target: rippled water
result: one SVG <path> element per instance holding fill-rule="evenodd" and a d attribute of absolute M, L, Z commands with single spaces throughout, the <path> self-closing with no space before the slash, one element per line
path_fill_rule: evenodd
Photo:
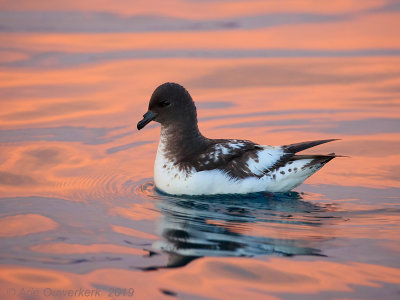
<path fill-rule="evenodd" d="M 287 1 L 150 1 L 136 3 L 91 1 L 3 1 L 0 6 L 0 299 L 92 298 L 97 299 L 244 299 L 398 299 L 400 294 L 400 71 L 399 6 L 396 1 L 336 1 L 331 3 Z M 160 127 L 154 123 L 138 133 L 136 127 L 156 86 L 167 81 L 179 82 L 189 90 L 197 104 L 200 128 L 207 137 L 248 139 L 263 144 L 278 145 L 316 139 L 339 138 L 343 139 L 311 149 L 307 153 L 339 153 L 350 157 L 335 159 L 294 191 L 283 194 L 258 194 L 203 197 L 175 197 L 163 194 L 153 186 L 153 167 Z M 88 297 L 79 294 L 80 290 L 97 292 Z"/>

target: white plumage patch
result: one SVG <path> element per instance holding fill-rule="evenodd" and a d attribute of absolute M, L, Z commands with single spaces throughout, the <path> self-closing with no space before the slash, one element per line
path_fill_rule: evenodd
<path fill-rule="evenodd" d="M 257 152 L 257 157 L 255 158 L 249 158 L 249 159 L 246 163 L 248 167 L 251 171 L 253 173 L 256 175 L 260 175 L 264 173 L 267 169 L 271 167 L 281 158 L 284 153 L 284 152 L 281 147 L 265 146 L 263 146 L 264 149 Z"/>

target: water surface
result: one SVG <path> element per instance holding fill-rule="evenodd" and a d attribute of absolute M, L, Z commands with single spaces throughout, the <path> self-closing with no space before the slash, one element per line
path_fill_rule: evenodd
<path fill-rule="evenodd" d="M 100 291 L 93 299 L 244 299 L 398 299 L 400 291 L 400 71 L 399 6 L 396 1 L 337 1 L 333 3 L 272 1 L 180 1 L 147 1 L 138 3 L 98 1 L 3 1 L 0 6 L 0 296 L 15 299 L 83 298 L 79 295 L 69 296 L 61 292 L 79 289 Z M 339 138 L 343 140 L 310 149 L 308 153 L 335 153 L 351 156 L 333 160 L 293 192 L 282 194 L 257 194 L 207 197 L 172 197 L 155 190 L 152 178 L 160 126 L 153 124 L 138 132 L 135 126 L 147 109 L 147 103 L 154 88 L 165 81 L 179 82 L 189 90 L 197 104 L 200 128 L 207 137 L 249 139 L 263 144 L 278 145 L 316 139 Z"/>

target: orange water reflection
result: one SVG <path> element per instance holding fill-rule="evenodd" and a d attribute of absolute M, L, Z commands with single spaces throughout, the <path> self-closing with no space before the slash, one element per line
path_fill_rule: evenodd
<path fill-rule="evenodd" d="M 38 186 L 42 193 L 46 190 L 53 195 L 59 193 L 59 185 L 63 186 L 63 193 L 75 193 L 79 190 L 88 188 L 111 172 L 133 178 L 140 173 L 147 177 L 152 176 L 152 161 L 156 147 L 157 129 L 149 129 L 139 135 L 135 130 L 135 123 L 146 108 L 146 102 L 154 87 L 154 83 L 170 80 L 186 83 L 199 105 L 218 101 L 227 107 L 212 109 L 199 109 L 200 125 L 204 133 L 211 137 L 227 136 L 251 139 L 266 144 L 282 144 L 295 141 L 332 137 L 344 138 L 343 142 L 319 147 L 318 152 L 333 151 L 350 155 L 351 159 L 339 159 L 322 170 L 323 176 L 312 176 L 309 182 L 381 187 L 399 185 L 397 178 L 392 176 L 399 163 L 398 151 L 390 151 L 398 146 L 399 134 L 387 125 L 382 129 L 366 135 L 362 130 L 369 121 L 386 119 L 390 122 L 397 122 L 399 100 L 391 88 L 399 79 L 397 72 L 398 58 L 326 58 L 211 60 L 176 59 L 148 60 L 109 63 L 101 66 L 84 66 L 79 69 L 8 71 L 3 75 L 16 80 L 3 82 L 8 110 L 2 112 L 2 127 L 11 130 L 7 135 L 13 135 L 13 131 L 32 127 L 31 140 L 11 144 L 3 143 L 4 162 L 1 168 L 11 176 L 19 176 L 19 182 L 25 182 L 29 193 Z M 84 96 L 76 95 L 58 99 L 46 95 L 48 87 L 55 84 L 62 84 L 51 94 L 58 94 L 57 90 L 85 84 L 94 85 L 88 90 L 84 90 Z M 139 143 L 143 160 L 136 160 L 137 151 L 118 151 L 118 147 L 135 143 Z M 15 188 L 6 181 L 3 185 L 3 192 L 10 195 L 21 194 L 25 187 L 21 184 Z M 235 85 L 236 79 L 229 74 L 244 74 L 240 86 Z M 47 164 L 34 158 L 42 152 Z M 387 143 L 388 147 L 375 149 L 376 143 Z M 46 128 L 53 127 L 60 128 L 59 133 L 50 132 Z M 378 90 L 388 90 L 384 97 L 379 97 Z M 27 87 L 26 77 L 35 74 Z M 338 122 L 348 123 L 335 131 Z M 390 156 L 376 155 L 377 151 L 382 151 Z M 13 88 L 22 84 L 22 93 Z M 110 155 L 106 152 L 116 148 L 117 152 Z M 348 174 L 345 182 L 341 179 L 342 174 Z M 32 158 L 42 165 L 32 165 Z M 87 173 L 85 182 L 81 180 L 83 173 Z M 347 133 L 346 125 L 350 129 L 355 126 L 359 126 Z M 105 121 L 110 128 L 102 128 Z M 55 163 L 47 162 L 50 157 Z"/>
<path fill-rule="evenodd" d="M 239 16 L 263 12 L 274 13 L 285 11 L 292 12 L 320 12 L 333 13 L 358 11 L 367 9 L 378 8 L 387 3 L 389 1 L 375 0 L 370 0 L 360 3 L 354 0 L 350 1 L 341 0 L 334 3 L 321 3 L 317 1 L 282 1 L 278 2 L 274 1 L 253 1 L 213 2 L 193 2 L 181 0 L 172 0 L 168 4 L 158 0 L 146 1 L 138 1 L 133 5 L 125 1 L 117 2 L 105 0 L 99 1 L 92 0 L 83 2 L 74 1 L 67 3 L 60 1 L 46 2 L 48 1 L 37 1 L 35 5 L 28 1 L 21 1 L 17 4 L 12 1 L 3 1 L 1 7 L 6 10 L 51 11 L 55 11 L 59 10 L 64 11 L 106 11 L 132 15 L 137 14 L 157 14 L 177 16 L 189 18 L 202 18 L 217 17 L 217 18 L 236 15 Z"/>
<path fill-rule="evenodd" d="M 0 237 L 7 237 L 22 236 L 34 233 L 56 229 L 58 226 L 58 224 L 49 218 L 40 215 L 32 214 L 26 215 L 18 215 L 6 217 L 0 219 Z"/>
<path fill-rule="evenodd" d="M 286 295 L 304 299 L 311 295 L 323 298 L 370 298 L 375 292 L 383 298 L 396 296 L 400 273 L 397 257 L 399 252 L 400 124 L 400 40 L 398 36 L 400 13 L 397 2 L 381 0 L 355 1 L 164 1 L 22 1 L 0 2 L 0 114 L 0 257 L 0 299 L 8 288 L 36 288 L 42 292 L 46 289 L 104 288 L 100 299 L 110 299 L 106 292 L 111 287 L 134 288 L 136 299 L 170 299 L 169 293 L 184 297 L 284 299 Z M 302 193 L 289 200 L 258 199 L 259 203 L 178 201 L 158 194 L 152 187 L 153 165 L 159 132 L 158 124 L 138 133 L 136 124 L 146 110 L 150 96 L 156 86 L 167 81 L 179 82 L 187 88 L 197 103 L 200 128 L 210 138 L 230 137 L 248 139 L 264 144 L 276 145 L 315 139 L 338 138 L 343 140 L 310 149 L 309 153 L 336 153 L 351 156 L 332 161 L 297 190 Z M 286 255 L 308 255 L 304 257 L 267 258 L 267 253 Z M 221 257 L 239 253 L 253 257 Z M 194 256 L 186 261 L 182 252 Z"/>
<path fill-rule="evenodd" d="M 53 271 L 11 266 L 2 269 L 1 276 L 3 287 L 11 286 L 19 292 L 22 287 L 40 289 L 41 294 L 45 288 L 58 289 L 68 289 L 85 288 L 90 289 L 96 286 L 113 287 L 131 287 L 135 289 L 135 296 L 148 299 L 160 299 L 164 296 L 159 290 L 164 289 L 190 295 L 208 295 L 209 297 L 222 298 L 230 297 L 236 299 L 245 296 L 255 299 L 282 299 L 278 294 L 282 292 L 289 294 L 313 294 L 334 291 L 349 292 L 367 287 L 379 287 L 386 283 L 399 284 L 400 271 L 396 268 L 386 267 L 370 264 L 353 263 L 347 264 L 319 260 L 313 261 L 299 261 L 288 259 L 276 258 L 254 263 L 251 259 L 207 258 L 194 262 L 184 270 L 174 270 L 146 273 L 134 271 L 111 269 L 104 270 L 100 269 L 84 275 Z M 100 299 L 108 299 L 105 290 Z M 129 297 L 122 297 L 122 299 L 129 299 Z M 158 283 L 155 288 L 154 283 Z"/>

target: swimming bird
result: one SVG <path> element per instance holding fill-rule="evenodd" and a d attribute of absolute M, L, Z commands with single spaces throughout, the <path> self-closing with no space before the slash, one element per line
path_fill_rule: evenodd
<path fill-rule="evenodd" d="M 154 121 L 161 124 L 161 133 L 154 168 L 154 179 L 156 187 L 167 194 L 180 195 L 242 194 L 257 192 L 286 192 L 296 187 L 337 155 L 333 153 L 326 155 L 297 155 L 296 153 L 315 146 L 336 140 L 332 139 L 310 141 L 279 146 L 260 145 L 251 141 L 238 139 L 210 139 L 203 136 L 199 130 L 195 103 L 187 90 L 182 86 L 176 83 L 164 83 L 156 88 L 150 99 L 148 110 L 137 125 L 138 131 L 146 126 L 149 122 Z"/>

